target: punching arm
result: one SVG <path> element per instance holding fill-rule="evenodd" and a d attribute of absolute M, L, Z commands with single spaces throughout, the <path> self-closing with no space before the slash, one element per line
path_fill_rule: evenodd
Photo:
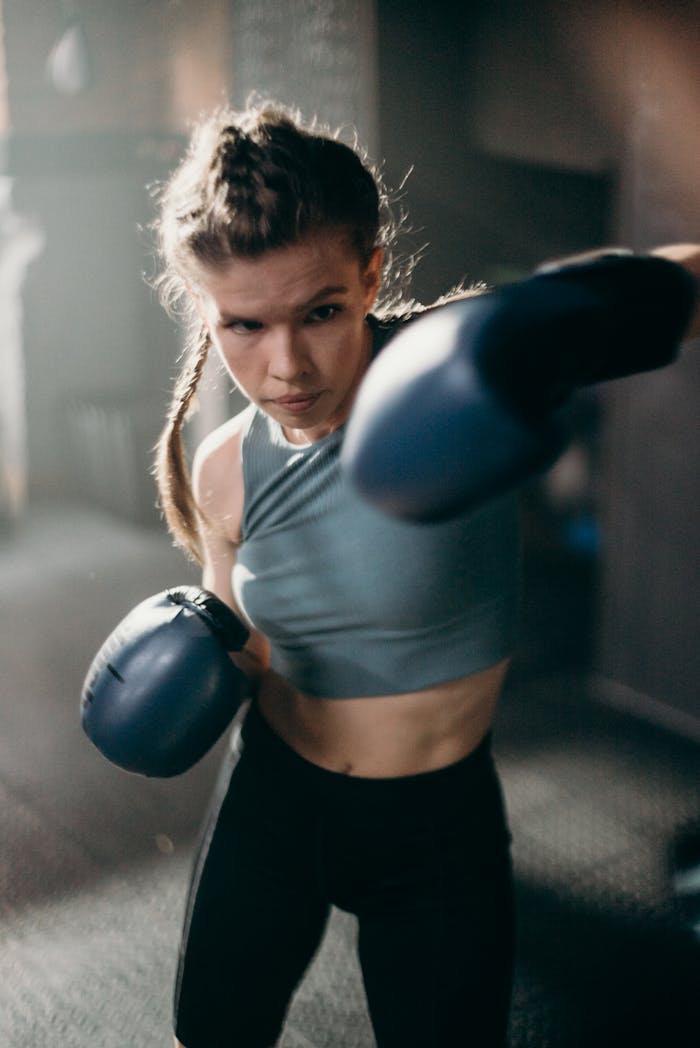
<path fill-rule="evenodd" d="M 545 265 L 525 280 L 436 308 L 408 324 L 377 357 L 360 387 L 344 442 L 343 461 L 349 480 L 365 498 L 389 514 L 416 521 L 430 521 L 475 508 L 550 466 L 567 442 L 555 412 L 576 388 L 664 366 L 675 360 L 680 343 L 695 330 L 698 284 L 691 268 L 661 255 L 638 256 L 622 250 Z"/>
<path fill-rule="evenodd" d="M 555 407 L 578 388 L 666 366 L 675 359 L 696 310 L 697 282 L 685 268 L 666 258 L 619 250 L 542 266 L 528 279 L 495 292 L 500 306 L 489 328 L 483 331 L 474 352 L 486 381 L 502 391 L 516 409 L 528 414 Z"/>

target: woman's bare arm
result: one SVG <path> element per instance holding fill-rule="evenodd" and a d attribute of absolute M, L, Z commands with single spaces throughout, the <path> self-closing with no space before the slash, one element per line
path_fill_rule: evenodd
<path fill-rule="evenodd" d="M 695 278 L 700 288 L 700 245 L 691 243 L 678 243 L 655 248 L 650 253 L 677 263 L 687 270 Z M 694 314 L 685 332 L 684 339 L 688 340 L 700 337 L 700 296 Z"/>
<path fill-rule="evenodd" d="M 232 575 L 240 539 L 243 508 L 243 481 L 240 454 L 241 425 L 239 415 L 207 437 L 197 451 L 193 466 L 193 487 L 195 498 L 204 516 L 201 532 L 203 557 L 202 574 L 202 585 L 234 610 L 239 617 L 244 618 L 236 604 L 232 588 Z M 250 637 L 244 649 L 232 656 L 239 668 L 255 681 L 269 666 L 269 647 L 265 638 L 255 630 L 251 630 Z"/>

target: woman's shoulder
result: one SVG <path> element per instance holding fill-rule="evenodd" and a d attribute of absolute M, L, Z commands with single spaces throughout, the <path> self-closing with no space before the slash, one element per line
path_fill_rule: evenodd
<path fill-rule="evenodd" d="M 249 426 L 256 408 L 251 404 L 217 427 L 203 438 L 195 453 L 195 466 L 201 467 L 238 451 L 242 439 Z"/>
<path fill-rule="evenodd" d="M 201 441 L 194 455 L 192 473 L 195 496 L 204 513 L 215 517 L 229 512 L 228 502 L 240 487 L 242 478 L 241 463 L 241 444 L 255 411 L 254 406 L 250 405 L 212 431 Z"/>

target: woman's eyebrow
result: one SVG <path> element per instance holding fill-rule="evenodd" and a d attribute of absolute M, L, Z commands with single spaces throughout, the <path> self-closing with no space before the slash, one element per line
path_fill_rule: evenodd
<path fill-rule="evenodd" d="M 312 298 L 294 307 L 294 312 L 298 314 L 303 314 L 313 307 L 316 303 L 330 296 L 337 295 L 344 295 L 348 293 L 348 287 L 344 285 L 329 285 L 324 287 L 314 294 Z M 223 310 L 217 312 L 217 323 L 224 325 L 236 322 L 245 322 L 252 323 L 257 322 L 257 319 L 243 313 L 233 313 Z"/>
<path fill-rule="evenodd" d="M 303 313 L 309 310 L 317 302 L 327 297 L 334 295 L 348 294 L 348 287 L 344 285 L 329 285 L 321 289 L 309 300 L 295 307 L 295 313 Z"/>
<path fill-rule="evenodd" d="M 248 317 L 237 313 L 235 314 L 224 311 L 221 312 L 217 311 L 216 320 L 217 324 L 222 325 L 229 325 L 233 323 L 243 322 L 244 323 L 257 323 L 256 319 L 252 317 Z"/>

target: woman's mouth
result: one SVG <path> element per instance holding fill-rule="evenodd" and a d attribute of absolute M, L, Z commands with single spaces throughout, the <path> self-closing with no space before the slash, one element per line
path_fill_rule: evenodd
<path fill-rule="evenodd" d="M 319 398 L 319 393 L 299 394 L 290 395 L 274 399 L 273 403 L 279 408 L 286 412 L 295 415 L 302 414 L 311 408 Z"/>

